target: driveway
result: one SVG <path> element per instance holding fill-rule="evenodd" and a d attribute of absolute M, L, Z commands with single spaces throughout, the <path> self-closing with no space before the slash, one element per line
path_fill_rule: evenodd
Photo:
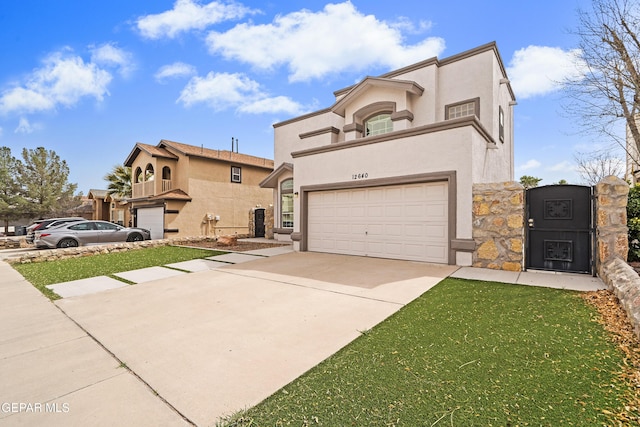
<path fill-rule="evenodd" d="M 303 252 L 286 254 L 207 271 L 149 282 L 89 295 L 68 298 L 56 301 L 57 306 L 104 346 L 189 421 L 200 426 L 213 426 L 221 416 L 229 415 L 258 403 L 359 336 L 361 332 L 371 328 L 426 291 L 458 268 L 454 266 Z"/>

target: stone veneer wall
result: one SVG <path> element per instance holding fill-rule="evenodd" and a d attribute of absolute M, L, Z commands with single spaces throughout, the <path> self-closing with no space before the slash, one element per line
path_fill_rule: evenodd
<path fill-rule="evenodd" d="M 603 266 L 614 258 L 619 258 L 626 262 L 628 251 L 628 234 L 626 210 L 629 190 L 629 185 L 621 179 L 613 176 L 607 176 L 595 186 L 596 216 L 596 268 L 599 276 L 603 278 Z"/>
<path fill-rule="evenodd" d="M 626 312 L 629 319 L 634 328 L 635 333 L 640 339 L 640 277 L 636 271 L 621 258 L 616 257 L 601 266 L 601 277 L 604 282 L 617 297 L 622 307 Z"/>
<path fill-rule="evenodd" d="M 600 181 L 595 187 L 596 209 L 596 267 L 598 275 L 616 296 L 620 302 L 634 328 L 636 335 L 640 338 L 640 277 L 633 268 L 626 263 L 628 251 L 628 232 L 626 211 L 629 187 L 626 182 L 617 177 L 609 176 Z"/>
<path fill-rule="evenodd" d="M 21 253 L 17 256 L 8 258 L 4 260 L 10 264 L 21 263 L 19 264 L 49 261 L 71 258 L 75 258 L 94 255 L 128 251 L 140 249 L 172 245 L 181 245 L 188 246 L 190 243 L 208 241 L 215 242 L 217 239 L 213 237 L 194 237 L 192 238 L 182 238 L 151 240 L 136 242 L 114 243 L 106 245 L 84 246 L 74 248 L 37 250 Z"/>
<path fill-rule="evenodd" d="M 524 251 L 524 189 L 518 182 L 502 182 L 502 183 L 480 184 L 473 184 L 473 226 L 472 237 L 476 244 L 476 248 L 473 254 L 473 266 L 478 267 L 512 271 L 523 271 Z"/>

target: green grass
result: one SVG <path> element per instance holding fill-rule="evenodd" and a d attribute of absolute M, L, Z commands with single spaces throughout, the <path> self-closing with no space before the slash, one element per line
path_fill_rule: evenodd
<path fill-rule="evenodd" d="M 596 312 L 575 293 L 567 291 L 448 278 L 415 301 L 255 407 L 224 420 L 221 425 L 230 426 L 588 426 L 613 425 L 611 414 L 622 410 L 629 386 L 616 379 L 621 369 L 622 355 L 596 320 Z"/>
<path fill-rule="evenodd" d="M 110 276 L 116 273 L 138 269 L 218 255 L 225 252 L 212 250 L 170 246 L 140 249 L 132 251 L 104 254 L 53 261 L 23 264 L 14 264 L 13 267 L 46 296 L 52 299 L 59 299 L 57 295 L 45 287 L 47 285 L 103 275 Z"/>

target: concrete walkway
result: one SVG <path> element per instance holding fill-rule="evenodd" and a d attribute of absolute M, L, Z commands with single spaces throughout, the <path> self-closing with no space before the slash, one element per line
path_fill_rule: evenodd
<path fill-rule="evenodd" d="M 331 355 L 451 274 L 458 267 L 325 254 L 290 253 L 181 276 L 56 301 L 56 305 L 113 353 L 189 420 L 198 426 L 213 426 L 219 418 L 258 403 Z"/>
<path fill-rule="evenodd" d="M 0 425 L 48 426 L 117 425 L 145 425 L 172 426 L 189 425 L 180 415 L 153 393 L 151 389 L 125 368 L 120 366 L 120 362 L 94 340 L 5 262 L 0 262 L 0 386 Z"/>
<path fill-rule="evenodd" d="M 451 275 L 451 277 L 476 280 L 491 281 L 524 285 L 539 286 L 560 289 L 580 291 L 594 291 L 608 288 L 601 279 L 597 277 L 593 277 L 587 274 L 577 274 L 557 272 L 530 270 L 523 272 L 514 272 L 468 267 L 462 267 Z"/>

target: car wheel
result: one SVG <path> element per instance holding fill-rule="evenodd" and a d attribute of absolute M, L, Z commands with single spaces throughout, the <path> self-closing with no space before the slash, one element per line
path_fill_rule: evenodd
<path fill-rule="evenodd" d="M 132 233 L 127 239 L 128 242 L 136 242 L 141 241 L 143 240 L 143 236 L 141 234 L 137 233 Z"/>
<path fill-rule="evenodd" d="M 57 247 L 60 248 L 67 248 L 78 247 L 78 243 L 76 240 L 69 238 L 65 238 L 58 242 Z"/>

